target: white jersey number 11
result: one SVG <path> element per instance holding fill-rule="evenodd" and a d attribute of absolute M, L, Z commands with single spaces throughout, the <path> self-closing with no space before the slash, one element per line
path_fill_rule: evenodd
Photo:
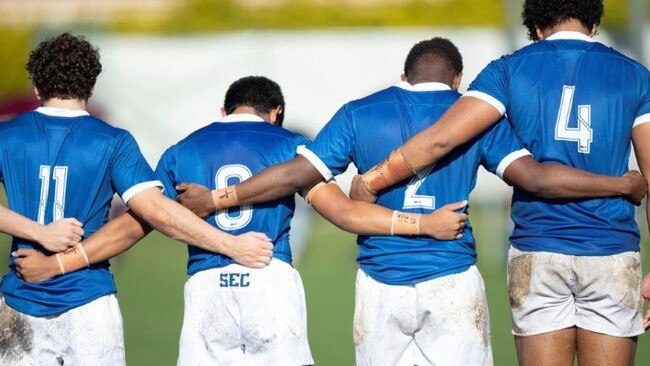
<path fill-rule="evenodd" d="M 68 167 L 66 166 L 55 166 L 53 170 L 53 178 L 55 181 L 55 193 L 54 202 L 53 221 L 56 221 L 64 217 L 65 201 L 65 196 L 67 183 Z M 49 195 L 50 178 L 51 166 L 45 165 L 40 165 L 39 176 L 41 182 L 41 186 L 39 208 L 37 221 L 41 224 L 45 225 L 45 219 L 46 207 Z"/>

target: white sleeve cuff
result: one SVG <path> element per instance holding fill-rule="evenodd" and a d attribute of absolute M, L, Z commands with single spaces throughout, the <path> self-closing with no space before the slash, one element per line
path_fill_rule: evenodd
<path fill-rule="evenodd" d="M 645 123 L 650 122 L 650 113 L 639 116 L 635 120 L 633 126 L 633 128 Z"/>
<path fill-rule="evenodd" d="M 532 155 L 526 148 L 512 152 L 502 159 L 498 166 L 496 170 L 496 174 L 503 180 L 503 175 L 508 166 L 513 162 L 518 159 L 522 157 Z"/>
<path fill-rule="evenodd" d="M 297 154 L 301 155 L 307 159 L 320 173 L 325 179 L 327 182 L 333 178 L 333 174 L 321 159 L 304 145 L 297 146 Z"/>
<path fill-rule="evenodd" d="M 474 97 L 483 101 L 489 104 L 495 108 L 502 116 L 506 113 L 506 109 L 504 105 L 497 99 L 486 93 L 474 90 L 464 93 L 463 97 Z"/>
<path fill-rule="evenodd" d="M 153 181 L 148 181 L 137 184 L 126 190 L 121 197 L 125 204 L 127 204 L 129 200 L 139 193 L 147 189 L 154 187 L 159 187 L 162 191 L 164 188 L 163 184 L 160 181 L 157 180 Z"/>

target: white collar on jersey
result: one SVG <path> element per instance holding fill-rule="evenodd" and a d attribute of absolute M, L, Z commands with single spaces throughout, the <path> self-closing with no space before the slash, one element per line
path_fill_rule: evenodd
<path fill-rule="evenodd" d="M 239 113 L 237 114 L 233 114 L 227 115 L 219 120 L 219 122 L 265 122 L 265 120 L 258 116 L 253 114 Z"/>
<path fill-rule="evenodd" d="M 544 39 L 549 41 L 558 40 L 579 40 L 589 42 L 595 42 L 595 40 L 587 35 L 583 33 L 574 31 L 559 31 Z"/>
<path fill-rule="evenodd" d="M 405 90 L 412 91 L 446 91 L 451 90 L 450 86 L 446 84 L 437 82 L 433 82 L 419 83 L 414 85 L 408 84 L 410 83 L 403 81 L 399 81 L 395 86 Z"/>
<path fill-rule="evenodd" d="M 38 107 L 35 111 L 49 116 L 62 117 L 72 117 L 89 116 L 88 112 L 84 110 L 75 110 L 59 108 L 47 107 Z"/>

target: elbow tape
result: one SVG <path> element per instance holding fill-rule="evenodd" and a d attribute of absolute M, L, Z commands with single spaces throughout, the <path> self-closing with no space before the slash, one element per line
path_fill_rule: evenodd
<path fill-rule="evenodd" d="M 374 194 L 381 191 L 410 176 L 415 174 L 415 172 L 403 155 L 401 149 L 397 149 L 392 152 L 388 158 L 366 173 L 363 179 L 369 191 Z"/>

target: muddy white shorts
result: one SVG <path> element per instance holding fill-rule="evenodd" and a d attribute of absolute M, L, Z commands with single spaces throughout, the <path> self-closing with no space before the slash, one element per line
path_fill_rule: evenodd
<path fill-rule="evenodd" d="M 640 252 L 629 252 L 608 256 L 576 256 L 545 252 L 523 252 L 511 245 L 508 256 L 508 284 L 511 308 L 513 334 L 519 336 L 529 336 L 562 329 L 573 326 L 594 332 L 621 337 L 630 337 L 644 333 L 642 321 L 642 306 L 640 290 L 641 278 Z"/>
<path fill-rule="evenodd" d="M 180 340 L 178 365 L 191 366 L 216 365 L 280 365 L 293 366 L 313 364 L 307 336 L 305 298 L 301 279 L 297 271 L 287 263 L 274 259 L 265 269 L 252 269 L 236 264 L 199 272 L 190 277 L 185 286 L 184 318 Z"/>
<path fill-rule="evenodd" d="M 360 269 L 357 274 L 353 337 L 355 342 L 357 366 L 424 366 L 428 365 L 445 366 L 474 366 L 492 365 L 492 359 L 488 309 L 485 294 L 483 280 L 477 268 L 473 265 L 467 271 L 434 279 L 410 286 L 395 286 L 377 282 Z"/>
<path fill-rule="evenodd" d="M 97 299 L 87 304 L 56 315 L 41 317 L 34 317 L 20 313 L 6 305 L 3 298 L 0 302 L 0 365 L 32 365 L 47 366 L 70 365 L 125 365 L 125 359 L 122 318 L 116 296 L 112 294 Z"/>

